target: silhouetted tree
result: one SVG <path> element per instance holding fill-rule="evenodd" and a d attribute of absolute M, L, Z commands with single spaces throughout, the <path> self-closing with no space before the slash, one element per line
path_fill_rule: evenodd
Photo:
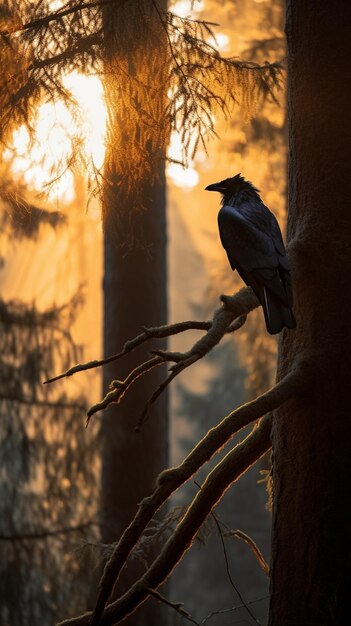
<path fill-rule="evenodd" d="M 5 626 L 22 626 L 24 622 L 36 625 L 55 620 L 65 607 L 65 613 L 76 611 L 78 602 L 84 608 L 92 576 L 86 576 L 85 560 L 78 560 L 73 552 L 79 540 L 89 537 L 95 539 L 97 535 L 96 474 L 96 434 L 83 432 L 81 415 L 86 405 L 86 399 L 76 394 L 67 395 L 62 389 L 53 390 L 41 385 L 45 378 L 52 376 L 57 367 L 65 366 L 82 354 L 74 342 L 70 330 L 82 302 L 82 295 L 78 294 L 66 304 L 39 310 L 36 306 L 20 300 L 10 301 L 0 300 L 0 508 L 1 512 L 0 543 L 0 622 Z M 7 179 L 3 172 L 0 188 L 0 219 L 2 238 L 6 237 L 8 250 L 13 245 L 23 245 L 27 239 L 39 238 L 45 228 L 65 228 L 66 224 L 62 214 L 32 204 L 28 199 L 24 186 Z M 70 591 L 74 582 L 76 590 L 74 599 Z M 70 562 L 69 573 L 64 571 Z M 3 261 L 6 270 L 6 255 Z"/>
<path fill-rule="evenodd" d="M 349 37 L 347 25 L 351 17 L 350 3 L 340 2 L 337 7 L 326 1 L 319 2 L 317 11 L 301 0 L 292 0 L 287 3 L 287 33 L 289 57 L 289 217 L 288 228 L 289 248 L 294 264 L 295 306 L 298 317 L 296 332 L 283 334 L 280 349 L 278 375 L 281 379 L 301 357 L 306 361 L 306 377 L 313 377 L 302 393 L 277 412 L 273 430 L 274 482 L 274 519 L 270 626 L 290 623 L 346 626 L 350 620 L 348 581 L 351 573 L 350 536 L 350 492 L 347 479 L 350 472 L 349 440 L 350 436 L 348 377 L 351 350 L 350 339 L 351 296 L 348 276 L 351 268 L 349 237 L 351 222 L 349 206 L 350 190 L 349 166 L 351 153 L 349 123 L 350 86 L 345 79 L 350 71 Z"/>

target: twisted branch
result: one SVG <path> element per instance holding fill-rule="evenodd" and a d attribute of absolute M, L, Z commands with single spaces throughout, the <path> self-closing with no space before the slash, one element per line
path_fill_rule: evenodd
<path fill-rule="evenodd" d="M 111 382 L 109 391 L 101 401 L 89 408 L 87 423 L 88 424 L 92 415 L 108 406 L 113 402 L 120 402 L 126 392 L 135 381 L 155 367 L 166 362 L 172 362 L 169 375 L 153 393 L 146 403 L 136 428 L 138 431 L 145 419 L 151 406 L 170 383 L 178 374 L 191 365 L 202 358 L 218 344 L 225 334 L 232 333 L 241 328 L 246 321 L 247 315 L 254 309 L 259 306 L 259 302 L 251 288 L 245 287 L 233 296 L 221 295 L 222 306 L 216 310 L 211 321 L 188 321 L 156 327 L 143 328 L 143 332 L 125 344 L 120 352 L 105 359 L 92 361 L 74 366 L 64 373 L 48 380 L 44 384 L 51 383 L 65 377 L 69 377 L 78 372 L 101 366 L 119 359 L 147 341 L 151 339 L 168 337 L 192 329 L 208 331 L 185 353 L 160 350 L 151 350 L 153 357 L 137 366 L 123 381 L 117 380 Z"/>

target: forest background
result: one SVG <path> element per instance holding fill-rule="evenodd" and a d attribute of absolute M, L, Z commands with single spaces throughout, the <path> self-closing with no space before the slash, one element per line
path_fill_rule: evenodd
<path fill-rule="evenodd" d="M 100 462 L 96 453 L 99 418 L 84 432 L 84 405 L 94 403 L 100 396 L 99 372 L 88 372 L 61 385 L 60 391 L 45 391 L 38 383 L 80 359 L 89 360 L 101 355 L 102 299 L 102 239 L 99 202 L 93 186 L 89 187 L 82 168 L 65 169 L 69 144 L 76 139 L 69 112 L 56 105 L 56 111 L 39 104 L 32 142 L 22 126 L 6 142 L 2 156 L 2 306 L 4 387 L 1 392 L 2 432 L 1 533 L 2 567 L 2 619 L 4 624 L 47 623 L 84 609 L 94 581 L 82 572 L 97 570 L 110 552 L 99 540 L 98 491 Z M 231 293 L 239 283 L 229 269 L 218 239 L 216 220 L 217 204 L 202 191 L 207 184 L 240 171 L 260 189 L 266 202 L 285 226 L 286 154 L 284 91 L 279 90 L 258 109 L 253 102 L 236 108 L 229 120 L 217 114 L 213 121 L 217 135 L 207 144 L 208 154 L 200 148 L 185 168 L 175 162 L 168 163 L 168 196 L 167 200 L 169 319 L 173 321 L 208 315 L 221 292 Z M 189 373 L 181 375 L 171 394 L 171 460 L 177 463 L 198 437 L 233 407 L 254 396 L 272 383 L 276 349 L 275 341 L 265 333 L 260 311 L 253 311 L 247 326 Z M 227 573 L 223 556 L 212 576 L 208 565 L 222 548 L 216 525 L 210 523 L 180 568 L 170 594 L 183 602 L 198 620 L 224 608 L 253 601 L 256 618 L 263 620 L 267 610 L 268 583 L 246 543 L 237 538 L 228 541 L 227 556 L 240 596 L 236 595 Z M 217 44 L 225 56 L 235 56 L 259 63 L 280 61 L 285 55 L 282 2 L 213 2 L 193 3 L 192 17 L 218 22 Z M 237 487 L 235 506 L 229 492 L 217 512 L 225 525 L 244 531 L 257 542 L 268 560 L 270 515 L 265 508 L 268 497 L 257 465 Z M 68 84 L 82 108 L 96 168 L 101 166 L 105 112 L 102 103 L 102 88 L 96 75 L 87 80 L 75 75 Z M 168 154 L 173 161 L 183 161 L 180 134 L 174 134 Z M 197 335 L 192 333 L 172 339 L 171 349 L 184 350 Z M 213 623 L 232 624 L 232 613 L 212 615 Z M 187 16 L 192 7 L 179 1 L 171 10 Z M 248 618 L 245 606 L 234 613 L 237 620 Z M 72 599 L 70 581 L 81 581 Z M 180 505 L 189 491 L 174 502 Z M 268 459 L 260 468 L 269 471 Z"/>

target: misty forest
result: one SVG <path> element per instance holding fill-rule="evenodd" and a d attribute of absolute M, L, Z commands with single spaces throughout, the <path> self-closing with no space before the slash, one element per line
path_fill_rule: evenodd
<path fill-rule="evenodd" d="M 0 4 L 0 287 L 0 626 L 162 626 L 254 624 L 264 626 L 350 626 L 351 538 L 351 404 L 348 375 L 351 367 L 351 223 L 350 40 L 351 5 L 349 0 L 308 2 L 304 0 L 3 0 Z"/>

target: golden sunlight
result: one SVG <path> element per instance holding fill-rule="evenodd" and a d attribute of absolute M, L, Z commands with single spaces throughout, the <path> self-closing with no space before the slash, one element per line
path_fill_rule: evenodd
<path fill-rule="evenodd" d="M 36 118 L 32 123 L 35 133 L 32 138 L 24 125 L 14 132 L 12 143 L 3 156 L 12 161 L 12 171 L 23 176 L 25 181 L 31 188 L 42 191 L 46 189 L 49 198 L 69 202 L 74 199 L 74 176 L 70 168 L 71 155 L 78 151 L 84 156 L 85 165 L 90 173 L 102 166 L 104 157 L 105 147 L 106 112 L 101 81 L 95 76 L 86 76 L 77 72 L 72 72 L 64 78 L 64 85 L 78 105 L 77 112 L 71 111 L 62 100 L 42 104 L 38 110 Z"/>
<path fill-rule="evenodd" d="M 178 187 L 189 189 L 193 188 L 198 184 L 199 176 L 196 170 L 193 166 L 193 161 L 188 159 L 189 165 L 185 167 L 181 163 L 184 159 L 184 149 L 182 145 L 181 136 L 179 132 L 174 132 L 171 134 L 170 143 L 168 149 L 168 157 L 171 161 L 167 167 L 167 177 L 172 183 Z"/>
<path fill-rule="evenodd" d="M 67 204 L 74 199 L 75 189 L 72 154 L 83 156 L 84 170 L 92 177 L 103 165 L 105 150 L 105 138 L 107 115 L 101 80 L 95 75 L 87 76 L 74 71 L 64 77 L 63 85 L 77 103 L 77 107 L 68 107 L 62 99 L 42 104 L 38 109 L 35 120 L 31 121 L 35 132 L 32 137 L 24 125 L 14 132 L 12 144 L 4 153 L 5 158 L 12 161 L 12 171 L 22 176 L 30 188 L 45 192 L 49 200 L 59 200 Z M 187 159 L 187 166 L 181 165 L 184 161 L 184 151 L 180 134 L 173 132 L 171 136 L 168 151 L 169 162 L 166 170 L 168 181 L 180 188 L 190 190 L 198 185 L 199 175 L 196 168 L 204 159 L 204 154 L 199 151 L 193 159 Z M 199 1 L 194 4 L 191 0 L 182 0 L 171 3 L 172 10 L 179 15 L 196 17 L 203 7 L 203 2 Z M 220 33 L 209 43 L 223 49 L 227 48 L 229 39 L 227 35 Z M 62 6 L 62 0 L 51 0 L 51 7 L 57 9 Z"/>
<path fill-rule="evenodd" d="M 193 0 L 176 0 L 170 4 L 170 9 L 176 14 L 182 17 L 186 17 L 193 16 L 195 12 L 199 12 L 203 9 L 204 3 L 202 0 L 198 0 L 194 2 Z"/>

